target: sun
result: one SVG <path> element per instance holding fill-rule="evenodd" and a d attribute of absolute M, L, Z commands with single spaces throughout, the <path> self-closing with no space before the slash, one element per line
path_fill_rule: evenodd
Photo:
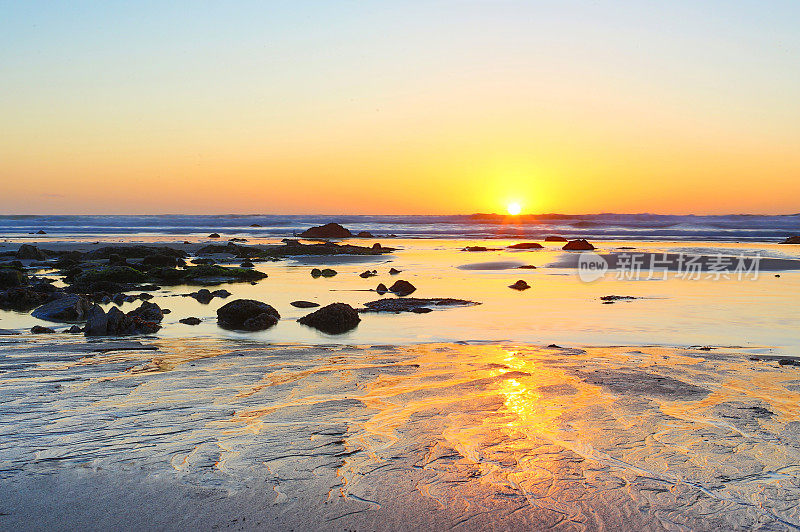
<path fill-rule="evenodd" d="M 517 202 L 512 202 L 507 205 L 507 211 L 509 215 L 516 216 L 520 214 L 522 209 L 520 204 Z"/>

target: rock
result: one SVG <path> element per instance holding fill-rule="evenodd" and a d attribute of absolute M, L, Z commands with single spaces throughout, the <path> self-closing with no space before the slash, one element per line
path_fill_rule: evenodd
<path fill-rule="evenodd" d="M 139 307 L 129 312 L 128 316 L 135 318 L 138 318 L 144 321 L 157 323 L 162 321 L 164 315 L 159 305 L 144 300 Z"/>
<path fill-rule="evenodd" d="M 257 223 L 252 223 L 254 224 L 250 224 L 250 228 L 251 227 L 255 228 L 262 227 L 261 225 Z"/>
<path fill-rule="evenodd" d="M 136 283 L 141 282 L 147 279 L 147 275 L 138 270 L 128 266 L 105 266 L 103 267 L 95 268 L 84 270 L 75 277 L 75 283 L 81 285 L 87 285 L 94 282 L 103 281 L 108 281 L 118 283 Z"/>
<path fill-rule="evenodd" d="M 218 324 L 222 327 L 227 329 L 244 330 L 249 330 L 253 331 L 266 329 L 276 324 L 280 318 L 280 314 L 271 306 L 265 303 L 259 301 L 248 299 L 238 299 L 228 303 L 219 309 L 217 311 Z"/>
<path fill-rule="evenodd" d="M 796 236 L 787 237 L 783 242 L 782 240 L 781 244 L 800 244 L 800 235 Z"/>
<path fill-rule="evenodd" d="M 374 235 L 368 231 L 362 231 L 356 234 L 358 235 L 355 236 L 362 238 L 374 238 Z"/>
<path fill-rule="evenodd" d="M 409 295 L 415 291 L 416 287 L 409 282 L 404 280 L 397 280 L 389 289 L 389 291 L 401 296 Z"/>
<path fill-rule="evenodd" d="M 40 230 L 35 233 L 39 235 L 43 235 L 47 234 L 44 230 Z"/>
<path fill-rule="evenodd" d="M 473 301 L 448 298 L 388 298 L 365 303 L 365 307 L 361 312 L 414 312 L 415 309 L 432 307 L 437 308 L 463 306 L 471 306 L 481 304 Z"/>
<path fill-rule="evenodd" d="M 310 238 L 345 238 L 352 237 L 352 233 L 347 229 L 340 225 L 335 223 L 329 223 L 324 225 L 312 227 L 300 233 L 299 237 Z"/>
<path fill-rule="evenodd" d="M 215 263 L 217 262 L 212 259 L 208 258 L 196 258 L 191 261 L 195 265 L 212 265 L 217 264 Z"/>
<path fill-rule="evenodd" d="M 318 268 L 313 268 L 311 271 L 311 275 L 313 278 L 317 278 L 321 276 L 322 274 L 320 269 Z"/>
<path fill-rule="evenodd" d="M 385 284 L 381 283 L 376 287 L 376 292 L 382 295 L 388 292 L 389 292 L 389 290 L 386 286 Z"/>
<path fill-rule="evenodd" d="M 517 267 L 519 268 L 517 269 L 536 269 L 537 267 L 533 265 L 522 265 Z"/>
<path fill-rule="evenodd" d="M 80 326 L 76 325 L 72 325 L 70 328 L 64 331 L 66 333 L 73 334 L 77 334 L 83 332 L 83 330 Z"/>
<path fill-rule="evenodd" d="M 129 266 L 126 258 L 121 256 L 117 254 L 113 254 L 108 257 L 108 265 L 115 266 Z"/>
<path fill-rule="evenodd" d="M 399 270 L 395 268 L 391 267 L 393 268 L 390 268 L 389 273 L 391 275 L 396 275 L 402 272 Z"/>
<path fill-rule="evenodd" d="M 0 288 L 10 288 L 22 286 L 27 284 L 27 276 L 22 271 L 12 268 L 0 268 Z"/>
<path fill-rule="evenodd" d="M 431 309 L 427 307 L 419 307 L 411 309 L 411 312 L 414 313 L 420 314 L 432 312 L 432 309 Z"/>
<path fill-rule="evenodd" d="M 74 294 L 66 294 L 61 297 L 40 306 L 33 311 L 32 316 L 39 319 L 56 322 L 77 322 L 84 321 L 90 306 L 89 302 L 84 298 Z"/>
<path fill-rule="evenodd" d="M 335 270 L 329 268 L 325 268 L 320 271 L 322 277 L 332 277 L 338 274 Z"/>
<path fill-rule="evenodd" d="M 381 244 L 376 242 L 376 243 L 373 244 L 371 248 L 372 250 L 379 251 L 383 249 L 381 245 Z"/>
<path fill-rule="evenodd" d="M 491 248 L 488 248 L 484 246 L 468 246 L 462 249 L 462 251 L 475 252 L 484 252 L 489 250 Z"/>
<path fill-rule="evenodd" d="M 40 285 L 35 287 L 18 287 L 12 288 L 0 293 L 0 308 L 9 310 L 26 311 L 37 307 L 52 299 L 55 294 L 51 285 L 46 286 Z"/>
<path fill-rule="evenodd" d="M 313 308 L 318 307 L 321 305 L 319 304 L 314 302 L 299 300 L 298 301 L 294 301 L 290 303 L 293 306 L 297 308 Z"/>
<path fill-rule="evenodd" d="M 340 334 L 349 331 L 356 327 L 361 320 L 356 310 L 348 304 L 342 303 L 333 303 L 297 320 L 301 324 L 312 327 L 329 334 Z"/>
<path fill-rule="evenodd" d="M 509 285 L 509 289 L 510 288 L 521 291 L 526 290 L 530 288 L 530 286 L 526 281 L 522 280 L 519 280 L 514 283 L 515 284 Z"/>
<path fill-rule="evenodd" d="M 564 245 L 562 249 L 566 250 L 575 251 L 590 251 L 595 249 L 594 246 L 584 239 L 576 239 L 578 240 L 573 240 Z"/>
<path fill-rule="evenodd" d="M 546 242 L 567 242 L 569 241 L 565 238 L 560 236 L 548 236 L 543 240 Z"/>
<path fill-rule="evenodd" d="M 147 266 L 158 266 L 173 267 L 177 266 L 177 258 L 173 256 L 165 255 L 152 255 L 142 258 L 142 265 Z"/>
<path fill-rule="evenodd" d="M 87 336 L 122 336 L 138 334 L 147 334 L 157 332 L 161 327 L 158 323 L 145 320 L 135 314 L 126 314 L 116 307 L 111 307 L 107 313 L 98 305 L 93 305 L 89 310 L 87 314 L 87 323 L 83 333 Z"/>
<path fill-rule="evenodd" d="M 229 239 L 229 242 L 247 242 L 247 239 L 245 238 L 235 237 Z"/>
<path fill-rule="evenodd" d="M 49 334 L 56 333 L 54 332 L 56 331 L 51 328 L 37 325 L 31 328 L 31 333 L 36 334 Z"/>
<path fill-rule="evenodd" d="M 27 260 L 46 260 L 47 256 L 37 247 L 32 245 L 26 244 L 22 244 L 17 251 L 15 255 L 16 259 Z"/>
<path fill-rule="evenodd" d="M 621 300 L 632 300 L 637 299 L 637 297 L 631 296 L 608 295 L 600 297 L 600 300 L 606 302 L 611 302 Z"/>
<path fill-rule="evenodd" d="M 226 298 L 230 296 L 231 294 L 232 293 L 224 289 L 217 289 L 219 290 L 212 291 L 211 294 L 215 297 L 222 298 Z"/>
<path fill-rule="evenodd" d="M 181 250 L 165 246 L 126 245 L 125 245 L 121 246 L 106 246 L 85 254 L 87 259 L 107 259 L 114 255 L 130 259 L 135 258 L 143 258 L 152 255 L 165 255 L 177 257 L 186 257 L 187 253 Z"/>
<path fill-rule="evenodd" d="M 84 333 L 88 336 L 98 336 L 105 335 L 107 330 L 107 325 L 108 319 L 107 315 L 99 305 L 93 305 L 87 313 L 87 322 Z"/>
<path fill-rule="evenodd" d="M 362 273 L 358 275 L 362 278 L 367 278 L 375 276 L 379 275 L 378 274 L 376 270 L 369 270 Z"/>
<path fill-rule="evenodd" d="M 217 233 L 212 233 L 208 235 L 208 239 L 209 238 L 217 239 L 220 238 L 220 235 Z"/>
<path fill-rule="evenodd" d="M 193 326 L 200 324 L 203 321 L 196 317 L 188 317 L 186 318 L 180 319 L 179 322 L 185 324 Z"/>
<path fill-rule="evenodd" d="M 254 264 L 250 261 L 246 260 L 247 261 L 243 261 L 240 265 L 240 267 L 245 268 L 254 268 Z"/>
<path fill-rule="evenodd" d="M 210 303 L 214 296 L 209 290 L 204 288 L 199 290 L 196 292 L 189 294 L 189 297 L 192 297 L 202 304 L 206 304 Z"/>
<path fill-rule="evenodd" d="M 522 250 L 535 249 L 542 249 L 543 247 L 541 244 L 533 242 L 525 242 L 523 243 L 519 243 L 508 246 L 509 249 L 518 249 Z"/>

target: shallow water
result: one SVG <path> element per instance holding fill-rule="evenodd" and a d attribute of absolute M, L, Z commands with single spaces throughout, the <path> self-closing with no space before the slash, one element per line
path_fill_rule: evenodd
<path fill-rule="evenodd" d="M 60 335 L 56 337 L 0 338 L 0 487 L 6 495 L 0 503 L 0 526 L 15 528 L 35 516 L 39 528 L 66 528 L 91 516 L 90 528 L 113 525 L 124 511 L 131 529 L 155 523 L 189 529 L 199 520 L 207 527 L 392 528 L 430 527 L 559 529 L 720 530 L 745 529 L 786 530 L 800 527 L 800 423 L 796 406 L 800 396 L 800 368 L 760 359 L 768 350 L 603 347 L 576 349 L 509 344 L 473 345 L 443 344 L 385 347 L 282 347 L 232 340 L 87 341 Z M 174 495 L 175 506 L 146 498 L 156 480 Z M 128 514 L 127 506 L 146 501 L 147 515 Z"/>
<path fill-rule="evenodd" d="M 166 287 L 155 293 L 153 301 L 173 312 L 166 316 L 160 337 L 244 338 L 274 343 L 331 344 L 403 344 L 424 342 L 483 341 L 508 341 L 539 344 L 590 345 L 666 345 L 771 346 L 794 352 L 800 347 L 797 296 L 800 292 L 800 271 L 761 272 L 756 280 L 745 279 L 649 280 L 643 274 L 641 280 L 618 279 L 613 270 L 596 282 L 582 282 L 574 268 L 546 267 L 574 254 L 563 252 L 558 243 L 546 244 L 544 250 L 468 252 L 460 250 L 468 245 L 505 246 L 516 241 L 392 239 L 397 253 L 375 257 L 308 257 L 257 264 L 257 268 L 270 276 L 257 284 L 227 284 L 220 286 L 234 293 L 228 300 L 216 299 L 206 306 L 184 295 L 199 289 L 188 286 Z M 398 279 L 408 280 L 418 288 L 413 297 L 453 297 L 481 302 L 479 306 L 441 310 L 426 314 L 364 314 L 358 328 L 344 335 L 329 336 L 295 322 L 309 311 L 291 307 L 290 302 L 301 298 L 325 304 L 340 301 L 356 306 L 381 297 L 372 290 L 379 283 L 389 285 Z M 618 252 L 621 246 L 632 248 L 626 252 L 660 252 L 754 254 L 784 259 L 800 259 L 800 246 L 703 242 L 596 242 L 599 253 Z M 264 301 L 275 307 L 283 318 L 276 326 L 263 332 L 242 334 L 223 330 L 216 326 L 216 310 L 226 302 L 239 297 Z M 25 314 L 0 311 L 0 328 L 26 330 L 35 325 L 52 325 Z M 310 269 L 325 264 L 340 272 L 335 277 L 312 279 Z M 642 298 L 603 305 L 599 298 L 611 294 Z M 521 278 L 533 287 L 521 293 L 507 287 Z M 177 320 L 191 316 L 203 319 L 203 324 L 193 327 L 181 324 Z M 363 280 L 357 274 L 375 268 L 380 275 Z M 403 271 L 397 277 L 387 274 L 391 266 Z M 536 265 L 538 269 L 515 269 L 522 264 Z M 126 311 L 138 306 L 138 302 L 122 306 Z"/>

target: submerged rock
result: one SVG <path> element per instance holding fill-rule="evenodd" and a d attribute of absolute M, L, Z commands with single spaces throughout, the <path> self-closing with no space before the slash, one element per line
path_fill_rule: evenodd
<path fill-rule="evenodd" d="M 180 319 L 179 322 L 185 324 L 193 326 L 199 324 L 203 321 L 196 317 L 188 317 L 186 318 Z"/>
<path fill-rule="evenodd" d="M 318 307 L 321 305 L 319 304 L 314 302 L 299 300 L 298 301 L 294 301 L 290 303 L 293 306 L 297 308 L 313 308 Z"/>
<path fill-rule="evenodd" d="M 521 291 L 526 290 L 530 288 L 530 286 L 526 281 L 522 280 L 519 280 L 514 283 L 515 284 L 509 285 L 509 289 L 510 288 Z"/>
<path fill-rule="evenodd" d="M 218 323 L 221 327 L 229 329 L 255 331 L 266 329 L 276 324 L 280 318 L 280 314 L 271 306 L 265 303 L 259 301 L 248 299 L 237 299 L 225 305 L 217 310 L 217 315 Z"/>
<path fill-rule="evenodd" d="M 398 280 L 389 288 L 389 292 L 390 291 L 400 296 L 404 296 L 413 293 L 417 288 L 409 282 L 404 280 Z"/>
<path fill-rule="evenodd" d="M 563 246 L 562 250 L 579 251 L 590 251 L 596 248 L 585 239 L 578 239 L 567 242 L 568 243 Z"/>
<path fill-rule="evenodd" d="M 330 223 L 320 226 L 311 227 L 298 235 L 305 238 L 345 238 L 352 237 L 352 233 L 347 229 L 336 223 Z"/>
<path fill-rule="evenodd" d="M 74 294 L 64 294 L 63 296 L 42 305 L 37 308 L 32 312 L 32 316 L 39 319 L 55 322 L 77 322 L 84 321 L 91 305 L 85 298 Z"/>
<path fill-rule="evenodd" d="M 36 334 L 49 334 L 56 333 L 54 332 L 56 331 L 51 328 L 37 325 L 31 328 L 31 333 Z"/>
<path fill-rule="evenodd" d="M 543 247 L 541 244 L 533 242 L 526 242 L 524 243 L 519 243 L 508 246 L 509 249 L 519 249 L 523 250 L 532 249 L 542 249 Z"/>
<path fill-rule="evenodd" d="M 357 326 L 360 321 L 360 318 L 357 311 L 349 305 L 344 303 L 333 303 L 297 320 L 300 323 L 312 327 L 329 334 L 340 334 L 351 330 Z"/>
<path fill-rule="evenodd" d="M 481 304 L 473 301 L 449 298 L 389 298 L 368 302 L 364 304 L 365 308 L 360 312 L 413 312 L 417 309 L 422 308 L 441 308 L 463 306 L 472 306 Z"/>

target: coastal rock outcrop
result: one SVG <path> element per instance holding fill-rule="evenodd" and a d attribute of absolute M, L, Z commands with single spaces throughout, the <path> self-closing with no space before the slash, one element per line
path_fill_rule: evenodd
<path fill-rule="evenodd" d="M 126 314 L 116 307 L 111 307 L 107 313 L 98 305 L 93 305 L 87 313 L 87 323 L 84 332 L 85 336 L 122 336 L 140 334 L 150 334 L 158 331 L 161 327 L 158 323 L 145 320 L 140 317 L 130 313 Z"/>
<path fill-rule="evenodd" d="M 576 239 L 568 242 L 563 246 L 562 250 L 577 251 L 590 251 L 595 249 L 595 247 L 585 239 Z"/>
<path fill-rule="evenodd" d="M 263 330 L 275 325 L 281 317 L 278 311 L 266 303 L 250 299 L 238 299 L 228 303 L 217 310 L 217 319 L 220 327 L 228 329 L 254 331 Z"/>
<path fill-rule="evenodd" d="M 548 236 L 544 238 L 545 243 L 546 242 L 567 242 L 568 240 L 567 238 L 559 236 Z"/>
<path fill-rule="evenodd" d="M 32 312 L 32 316 L 39 319 L 55 322 L 77 322 L 84 321 L 91 305 L 88 300 L 80 296 L 73 294 L 63 294 L 62 296 L 38 307 Z"/>
<path fill-rule="evenodd" d="M 314 312 L 297 320 L 301 324 L 312 327 L 329 334 L 340 334 L 351 330 L 357 326 L 361 320 L 356 310 L 348 304 L 342 303 L 334 303 L 321 308 Z"/>
<path fill-rule="evenodd" d="M 800 235 L 796 236 L 787 237 L 783 242 L 782 240 L 781 244 L 800 244 Z"/>
<path fill-rule="evenodd" d="M 312 227 L 300 233 L 299 237 L 310 238 L 348 238 L 353 236 L 350 231 L 339 224 L 335 223 L 330 223 L 320 226 Z"/>
<path fill-rule="evenodd" d="M 47 258 L 44 252 L 37 247 L 29 244 L 22 244 L 18 249 L 15 255 L 16 258 L 22 260 L 46 260 Z"/>
<path fill-rule="evenodd" d="M 417 289 L 414 285 L 407 281 L 403 280 L 398 280 L 390 286 L 388 290 L 400 296 L 404 296 L 412 293 Z"/>

